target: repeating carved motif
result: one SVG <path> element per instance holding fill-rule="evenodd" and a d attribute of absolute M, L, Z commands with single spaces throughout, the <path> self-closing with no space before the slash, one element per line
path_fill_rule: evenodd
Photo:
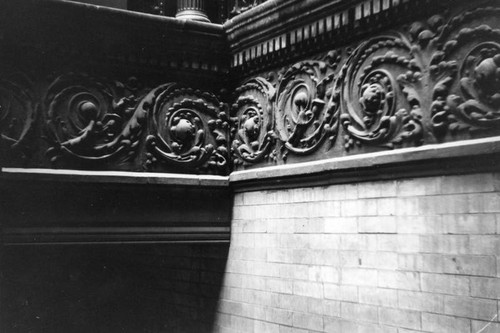
<path fill-rule="evenodd" d="M 126 85 L 116 82 L 112 84 L 106 84 L 88 76 L 76 74 L 67 74 L 59 77 L 49 86 L 45 101 L 47 112 L 46 137 L 51 146 L 46 153 L 52 163 L 70 163 L 75 162 L 89 164 L 101 163 L 116 160 L 119 155 L 124 162 L 135 154 L 139 143 L 143 122 L 141 117 L 133 116 L 139 99 L 136 95 L 137 91 L 137 81 L 133 78 L 129 79 Z"/>
<path fill-rule="evenodd" d="M 339 58 L 336 53 L 328 55 L 332 63 L 320 61 L 306 61 L 296 64 L 286 71 L 279 81 L 277 92 L 277 97 L 275 110 L 276 114 L 276 128 L 280 139 L 284 144 L 285 152 L 283 157 L 286 159 L 288 151 L 298 155 L 305 155 L 317 150 L 328 136 L 332 142 L 336 138 L 338 121 L 338 94 L 334 94 L 332 88 L 335 76 L 333 71 Z"/>
<path fill-rule="evenodd" d="M 39 108 L 32 88 L 33 84 L 28 78 L 20 74 L 4 79 L 0 80 L 0 161 L 2 165 L 8 164 L 10 162 L 19 162 L 23 164 L 27 161 L 33 151 L 33 147 L 32 143 L 34 126 L 39 112 Z"/>
<path fill-rule="evenodd" d="M 170 83 L 153 90 L 146 98 L 146 109 L 150 114 L 150 130 L 146 142 L 148 151 L 146 165 L 150 170 L 156 163 L 161 162 L 188 170 L 209 171 L 216 173 L 226 173 L 228 166 L 228 152 L 229 118 L 223 104 L 212 94 L 178 86 L 177 84 Z"/>
<path fill-rule="evenodd" d="M 250 163 L 256 163 L 267 157 L 276 158 L 274 153 L 270 155 L 270 150 L 276 136 L 273 131 L 273 113 L 272 102 L 275 97 L 275 90 L 272 84 L 264 78 L 259 77 L 248 81 L 236 90 L 237 97 L 236 102 L 232 105 L 233 123 L 235 123 L 233 133 L 232 152 L 235 157 L 234 164 Z"/>
<path fill-rule="evenodd" d="M 497 127 L 500 123 L 500 29 L 498 29 L 498 17 L 500 9 L 487 7 L 468 11 L 451 19 L 448 23 L 439 27 L 440 33 L 433 38 L 431 43 L 436 49 L 430 62 L 430 71 L 435 83 L 433 91 L 431 112 L 434 133 L 439 137 L 443 137 L 448 132 L 455 134 L 465 130 L 472 131 Z"/>
<path fill-rule="evenodd" d="M 354 51 L 344 67 L 340 76 L 342 100 L 342 110 L 341 121 L 345 131 L 345 148 L 350 150 L 353 146 L 363 144 L 393 146 L 409 142 L 420 145 L 423 135 L 421 101 L 419 94 L 422 72 L 421 67 L 411 53 L 411 45 L 401 36 L 381 36 L 372 39 L 362 44 Z"/>
<path fill-rule="evenodd" d="M 278 74 L 273 72 L 269 73 L 268 79 L 261 77 L 251 79 L 235 90 L 235 102 L 232 107 L 233 123 L 236 124 L 232 135 L 233 139 L 232 150 L 235 164 L 251 164 L 259 162 L 266 158 L 276 161 L 278 156 L 276 146 L 279 141 L 281 149 L 281 158 L 286 160 L 288 154 L 305 155 L 316 151 L 327 138 L 333 143 L 338 133 L 339 105 L 339 95 L 332 90 L 335 79 L 335 72 L 341 57 L 337 52 L 329 52 L 323 60 L 313 60 L 300 62 Z"/>
<path fill-rule="evenodd" d="M 431 126 L 433 133 L 439 141 L 448 133 L 456 133 L 464 129 L 474 134 L 480 130 L 498 130 L 500 123 L 500 29 L 496 18 L 500 13 L 500 8 L 486 7 L 467 11 L 446 21 L 442 15 L 435 15 L 426 20 L 411 24 L 407 34 L 393 33 L 378 36 L 361 43 L 353 50 L 346 50 L 349 56 L 338 72 L 333 64 L 340 63 L 341 59 L 334 61 L 309 60 L 300 62 L 286 69 L 272 85 L 267 80 L 265 86 L 276 86 L 275 94 L 263 93 L 272 106 L 271 113 L 264 108 L 251 114 L 255 117 L 244 116 L 242 111 L 232 111 L 237 117 L 239 126 L 233 146 L 233 153 L 240 161 L 242 153 L 246 154 L 248 164 L 262 161 L 262 152 L 280 148 L 283 153 L 281 157 L 285 162 L 288 154 L 302 155 L 311 154 L 321 146 L 328 136 L 333 143 L 338 133 L 336 128 L 339 117 L 343 129 L 344 147 L 347 151 L 359 146 L 395 148 L 424 144 L 424 135 L 431 143 L 436 141 L 425 130 L 425 126 Z M 257 92 L 250 92 L 242 87 L 237 90 L 236 109 L 245 101 L 256 100 Z M 262 119 L 272 119 L 272 126 L 261 124 Z M 271 140 L 273 131 L 278 140 Z M 246 121 L 247 131 L 242 130 Z"/>
<path fill-rule="evenodd" d="M 134 77 L 122 83 L 71 73 L 59 76 L 48 86 L 42 82 L 32 83 L 22 75 L 3 77 L 0 81 L 0 165 L 46 166 L 50 161 L 54 167 L 122 169 L 199 173 L 227 174 L 233 165 L 246 167 L 260 163 L 285 163 L 290 156 L 295 156 L 294 162 L 306 155 L 342 156 L 347 154 L 421 145 L 427 143 L 500 134 L 500 23 L 498 19 L 500 8 L 484 7 L 466 11 L 449 19 L 439 14 L 411 24 L 401 32 L 387 32 L 343 48 L 319 55 L 245 80 L 233 93 L 232 99 L 223 101 L 212 94 L 184 87 L 176 83 L 167 83 L 147 92 Z M 45 160 L 38 151 L 46 150 L 48 143 Z"/>

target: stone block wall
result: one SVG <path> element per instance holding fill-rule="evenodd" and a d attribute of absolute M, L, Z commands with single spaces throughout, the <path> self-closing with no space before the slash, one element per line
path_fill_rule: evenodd
<path fill-rule="evenodd" d="M 357 183 L 305 188 L 239 193 L 235 195 L 230 249 L 217 311 L 214 332 L 350 332 L 388 332 L 392 333 L 429 332 L 483 333 L 500 331 L 499 311 L 500 285 L 500 174 L 483 173 L 478 174 L 446 176 Z"/>

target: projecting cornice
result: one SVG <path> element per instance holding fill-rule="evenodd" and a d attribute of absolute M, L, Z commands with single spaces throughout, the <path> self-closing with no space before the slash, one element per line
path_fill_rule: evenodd
<path fill-rule="evenodd" d="M 437 13 L 441 14 L 449 8 L 460 4 L 460 0 L 433 1 L 429 0 L 369 0 L 347 1 L 343 0 L 329 1 L 270 0 L 224 23 L 232 56 L 231 66 L 234 73 L 242 76 L 279 66 L 337 48 L 382 31 L 415 21 Z"/>
<path fill-rule="evenodd" d="M 1 242 L 5 245 L 96 244 L 132 244 L 186 242 L 197 243 L 229 242 L 232 201 L 228 178 L 220 176 L 116 172 L 6 168 L 2 168 L 0 175 L 0 186 L 4 195 L 0 196 Z"/>
<path fill-rule="evenodd" d="M 62 0 L 21 0 L 1 2 L 0 25 L 3 63 L 13 59 L 25 70 L 35 66 L 50 69 L 56 67 L 61 70 L 65 68 L 90 70 L 104 72 L 112 70 L 116 73 L 126 71 L 154 75 L 182 76 L 192 80 L 205 80 L 211 87 L 213 79 L 228 74 L 228 53 L 224 31 L 221 25 L 194 21 L 180 20 L 174 18 L 147 14 Z"/>

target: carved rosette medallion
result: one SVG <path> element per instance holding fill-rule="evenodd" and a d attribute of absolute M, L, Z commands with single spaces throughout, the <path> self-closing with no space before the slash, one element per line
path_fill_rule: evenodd
<path fill-rule="evenodd" d="M 295 65 L 285 72 L 279 81 L 277 92 L 277 97 L 275 109 L 276 117 L 276 128 L 285 150 L 284 156 L 285 160 L 288 152 L 299 155 L 309 154 L 316 150 L 328 138 L 334 142 L 338 129 L 338 96 L 332 93 L 334 76 L 332 67 L 322 61 L 305 61 Z"/>
<path fill-rule="evenodd" d="M 137 103 L 135 95 L 136 85 L 135 79 L 130 79 L 126 86 L 117 82 L 108 85 L 88 76 L 71 74 L 58 77 L 49 87 L 45 101 L 47 112 L 46 137 L 51 146 L 46 152 L 52 163 L 58 165 L 64 165 L 77 161 L 79 166 L 90 167 L 96 163 L 109 163 L 113 161 L 124 162 L 134 155 L 140 139 L 141 126 L 134 117 L 134 113 Z"/>
<path fill-rule="evenodd" d="M 235 124 L 233 132 L 232 152 L 234 157 L 234 164 L 240 164 L 244 163 L 251 164 L 256 163 L 266 158 L 275 158 L 275 154 L 269 154 L 275 138 L 273 130 L 273 117 L 272 102 L 274 98 L 275 90 L 272 84 L 263 78 L 258 77 L 248 81 L 236 90 L 237 99 L 232 106 L 232 114 Z"/>
<path fill-rule="evenodd" d="M 352 53 L 346 64 L 343 68 L 339 79 L 342 98 L 342 110 L 341 121 L 345 131 L 345 148 L 350 149 L 355 145 L 365 144 L 392 147 L 408 142 L 416 145 L 420 144 L 423 136 L 423 129 L 421 123 L 421 102 L 418 94 L 422 76 L 420 67 L 411 54 L 409 43 L 402 38 L 390 36 L 381 36 L 364 43 Z"/>
<path fill-rule="evenodd" d="M 222 111 L 223 106 L 214 95 L 196 90 L 181 88 L 174 84 L 166 84 L 154 90 L 146 97 L 150 116 L 150 134 L 147 138 L 146 143 L 148 151 L 146 165 L 147 169 L 153 169 L 156 163 L 163 163 L 186 170 L 197 171 L 205 171 L 215 173 L 226 173 L 228 166 L 228 151 L 229 121 L 226 111 Z"/>
<path fill-rule="evenodd" d="M 441 33 L 431 41 L 437 48 L 431 60 L 430 69 L 435 84 L 433 92 L 433 103 L 431 108 L 433 130 L 438 137 L 442 137 L 448 132 L 455 134 L 464 130 L 474 131 L 497 128 L 500 124 L 500 29 L 498 29 L 498 17 L 500 9 L 496 8 L 479 8 L 455 17 L 447 24 L 441 27 Z"/>
<path fill-rule="evenodd" d="M 34 124 L 36 120 L 38 112 L 38 104 L 31 88 L 32 84 L 29 79 L 22 75 L 16 75 L 6 79 L 0 80 L 0 165 L 4 166 L 10 163 L 19 163 L 24 164 L 32 153 L 34 148 L 32 145 Z"/>

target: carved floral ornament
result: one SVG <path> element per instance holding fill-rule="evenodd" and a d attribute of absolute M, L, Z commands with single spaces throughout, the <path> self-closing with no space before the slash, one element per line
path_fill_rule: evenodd
<path fill-rule="evenodd" d="M 497 129 L 500 124 L 500 31 L 497 17 L 500 13 L 500 8 L 480 8 L 461 14 L 438 28 L 438 32 L 430 43 L 437 48 L 430 61 L 430 68 L 432 79 L 437 82 L 433 91 L 432 102 L 432 123 L 434 131 L 438 136 L 444 136 L 448 132 L 457 133 L 465 130 L 471 132 L 483 129 Z"/>
<path fill-rule="evenodd" d="M 247 127 L 240 125 L 249 119 L 250 104 L 239 103 L 231 110 L 240 127 L 232 146 L 237 163 L 252 164 L 267 156 L 277 159 L 271 152 L 278 152 L 278 158 L 285 160 L 288 154 L 301 155 L 310 154 L 324 146 L 326 151 L 333 146 L 338 135 L 343 138 L 342 146 L 346 152 L 361 147 L 372 149 L 405 147 L 456 139 L 464 139 L 472 135 L 489 135 L 500 130 L 500 32 L 497 19 L 500 9 L 487 7 L 465 12 L 447 21 L 437 14 L 426 21 L 413 23 L 406 33 L 393 32 L 375 37 L 347 49 L 329 53 L 326 59 L 300 62 L 282 71 L 275 82 L 259 77 L 246 82 L 257 81 L 270 93 L 252 93 L 243 85 L 237 90 L 236 101 L 258 99 L 264 111 L 264 123 L 254 120 L 261 132 L 265 125 L 265 135 L 253 135 L 255 127 Z M 260 149 L 248 149 L 248 143 L 244 143 L 243 137 L 253 137 L 251 146 Z"/>
<path fill-rule="evenodd" d="M 197 168 L 202 171 L 227 172 L 228 166 L 228 146 L 229 121 L 227 113 L 223 111 L 223 106 L 214 95 L 179 87 L 175 84 L 166 84 L 154 90 L 146 97 L 145 108 L 150 114 L 150 125 L 151 131 L 146 140 L 147 146 L 147 156 L 146 167 L 153 168 L 156 163 L 165 163 L 182 169 Z"/>
<path fill-rule="evenodd" d="M 280 141 L 284 142 L 285 156 L 288 151 L 300 155 L 304 155 L 315 151 L 328 136 L 333 141 L 337 133 L 337 119 L 336 115 L 338 103 L 337 95 L 332 92 L 332 84 L 334 77 L 333 71 L 336 66 L 339 57 L 335 53 L 328 55 L 327 61 L 308 61 L 299 63 L 286 71 L 282 77 L 278 86 L 276 105 L 276 118 L 280 120 L 275 126 L 279 135 Z"/>
<path fill-rule="evenodd" d="M 405 32 L 388 32 L 358 43 L 352 48 L 339 49 L 260 76 L 247 79 L 234 91 L 232 99 L 222 100 L 211 93 L 191 89 L 170 82 L 153 89 L 145 88 L 135 77 L 121 82 L 71 73 L 52 79 L 45 90 L 22 75 L 4 76 L 0 83 L 0 165 L 31 166 L 48 164 L 53 167 L 227 174 L 232 166 L 284 162 L 290 157 L 318 154 L 344 155 L 350 153 L 402 147 L 500 134 L 500 29 L 498 19 L 500 9 L 487 7 L 470 10 L 447 20 L 441 16 L 434 16 L 425 21 L 415 22 Z M 42 158 L 40 151 L 47 152 Z"/>
<path fill-rule="evenodd" d="M 107 84 L 90 77 L 76 74 L 69 74 L 57 77 L 49 87 L 45 100 L 46 120 L 45 136 L 50 145 L 47 155 L 54 165 L 70 163 L 92 165 L 100 162 L 105 163 L 119 158 L 125 161 L 136 153 L 142 128 L 143 120 L 133 113 L 138 103 L 136 84 L 135 79 L 130 79 L 125 86 L 118 82 Z M 126 93 L 127 97 L 123 97 Z"/>
<path fill-rule="evenodd" d="M 2 165 L 22 165 L 16 159 L 37 159 L 33 155 L 46 147 L 45 158 L 51 167 L 62 168 L 102 169 L 201 172 L 227 174 L 229 122 L 221 104 L 214 95 L 181 87 L 173 83 L 166 84 L 147 92 L 136 78 L 130 78 L 124 83 L 96 78 L 80 74 L 69 73 L 53 79 L 42 98 L 35 97 L 28 88 L 30 84 L 5 79 L 0 85 L 0 118 Z M 34 123 L 38 117 L 43 121 Z"/>
<path fill-rule="evenodd" d="M 232 106 L 232 112 L 238 116 L 232 120 L 236 124 L 233 128 L 232 135 L 233 138 L 232 145 L 233 154 L 238 157 L 235 162 L 243 161 L 249 163 L 254 163 L 259 162 L 265 158 L 272 158 L 276 155 L 270 153 L 270 149 L 276 138 L 275 134 L 272 130 L 273 122 L 273 115 L 271 102 L 274 98 L 275 94 L 275 89 L 268 81 L 261 78 L 256 78 L 248 81 L 236 90 L 238 97 L 236 101 Z"/>
<path fill-rule="evenodd" d="M 8 163 L 24 166 L 29 162 L 29 157 L 32 153 L 34 148 L 31 144 L 34 138 L 34 126 L 39 109 L 39 105 L 33 89 L 33 83 L 23 75 L 17 74 L 10 77 L 0 80 L 0 165 L 10 164 Z"/>

